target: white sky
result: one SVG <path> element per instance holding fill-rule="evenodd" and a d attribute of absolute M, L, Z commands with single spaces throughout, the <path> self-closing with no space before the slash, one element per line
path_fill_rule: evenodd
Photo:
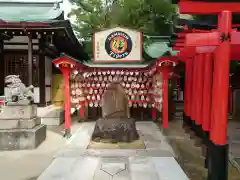
<path fill-rule="evenodd" d="M 62 2 L 61 7 L 63 9 L 65 13 L 65 17 L 67 18 L 67 15 L 71 10 L 72 5 L 70 4 L 68 0 L 63 0 L 63 4 Z M 70 18 L 70 20 L 71 20 L 71 19 Z"/>

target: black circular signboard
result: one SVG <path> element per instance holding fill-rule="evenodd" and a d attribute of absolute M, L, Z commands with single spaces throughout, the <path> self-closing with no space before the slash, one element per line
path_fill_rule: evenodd
<path fill-rule="evenodd" d="M 132 49 L 132 41 L 130 37 L 127 33 L 120 31 L 117 31 L 110 33 L 107 37 L 105 41 L 105 49 L 108 55 L 113 58 L 118 59 L 122 59 L 128 56 L 130 53 Z"/>

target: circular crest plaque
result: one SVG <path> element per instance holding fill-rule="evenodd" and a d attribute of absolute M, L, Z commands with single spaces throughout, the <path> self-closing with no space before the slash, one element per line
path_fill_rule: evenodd
<path fill-rule="evenodd" d="M 117 31 L 110 33 L 107 37 L 105 41 L 105 49 L 108 55 L 113 58 L 118 59 L 122 59 L 128 56 L 130 53 L 132 49 L 132 42 L 131 38 L 127 33 L 120 31 Z"/>

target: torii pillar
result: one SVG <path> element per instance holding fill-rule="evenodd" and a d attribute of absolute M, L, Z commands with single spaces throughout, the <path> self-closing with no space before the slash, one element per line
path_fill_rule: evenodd
<path fill-rule="evenodd" d="M 192 96 L 193 70 L 193 56 L 195 56 L 195 47 L 187 47 L 183 49 L 176 55 L 185 63 L 185 72 L 186 72 L 185 76 L 184 99 L 184 104 L 183 123 L 183 127 L 186 132 L 189 132 L 192 127 L 193 122 L 192 124 L 191 114 L 192 116 L 191 108 L 193 104 L 192 101 Z"/>
<path fill-rule="evenodd" d="M 157 70 L 162 73 L 162 81 L 163 81 L 162 85 L 163 97 L 162 114 L 162 124 L 163 128 L 168 128 L 169 114 L 168 110 L 169 104 L 168 99 L 169 93 L 168 95 L 169 88 L 168 90 L 169 80 L 169 73 L 173 71 L 173 69 L 177 64 L 177 60 L 176 62 L 175 57 L 161 57 L 157 62 L 157 66 L 158 66 Z"/>
<path fill-rule="evenodd" d="M 65 119 L 65 125 L 64 123 L 65 130 L 64 137 L 69 138 L 71 137 L 71 115 L 70 108 L 71 110 L 70 97 L 70 75 L 71 73 L 74 69 L 76 65 L 76 62 L 66 56 L 63 56 L 53 61 L 54 65 L 61 70 L 64 80 L 64 101 Z"/>

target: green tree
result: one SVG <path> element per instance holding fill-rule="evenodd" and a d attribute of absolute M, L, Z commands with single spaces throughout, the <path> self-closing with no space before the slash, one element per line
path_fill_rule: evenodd
<path fill-rule="evenodd" d="M 85 40 L 86 49 L 89 54 L 93 53 L 92 52 L 92 44 L 91 39 L 94 32 L 113 27 L 120 26 L 132 29 L 135 29 L 149 35 L 167 35 L 171 34 L 172 21 L 172 17 L 176 15 L 176 7 L 165 0 L 70 0 L 74 7 L 69 15 L 70 17 L 72 16 L 76 17 L 76 22 L 74 25 L 74 29 L 76 32 L 78 37 Z"/>

